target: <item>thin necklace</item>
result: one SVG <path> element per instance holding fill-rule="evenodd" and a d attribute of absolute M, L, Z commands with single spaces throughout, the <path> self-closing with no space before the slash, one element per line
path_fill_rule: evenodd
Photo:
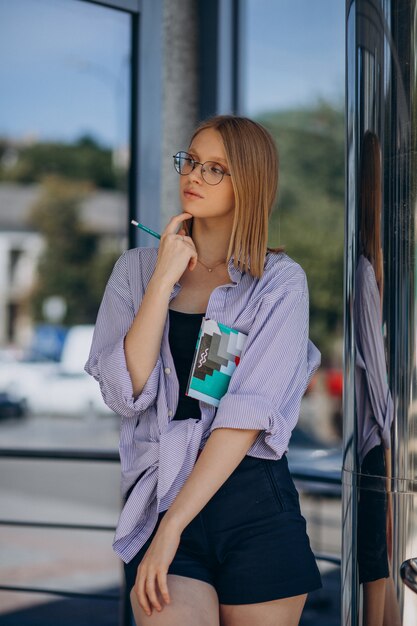
<path fill-rule="evenodd" d="M 218 263 L 212 267 L 211 268 L 209 267 L 205 264 L 198 258 L 197 261 L 198 262 L 204 267 L 209 271 L 207 272 L 212 272 L 213 270 L 214 269 L 220 265 L 226 262 L 226 260 L 223 260 Z"/>

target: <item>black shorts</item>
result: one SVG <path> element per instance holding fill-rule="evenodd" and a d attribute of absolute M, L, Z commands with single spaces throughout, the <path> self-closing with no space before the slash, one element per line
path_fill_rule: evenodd
<path fill-rule="evenodd" d="M 387 520 L 387 495 L 385 490 L 381 489 L 384 485 L 384 479 L 379 478 L 386 476 L 384 449 L 382 444 L 371 449 L 364 458 L 360 470 L 359 498 L 358 511 L 358 556 L 359 582 L 362 583 L 375 581 L 389 576 L 386 524 Z"/>
<path fill-rule="evenodd" d="M 216 589 L 220 604 L 242 604 L 259 603 L 306 593 L 321 587 L 321 579 L 306 533 L 306 523 L 300 512 L 298 495 L 288 469 L 286 456 L 278 461 L 267 460 L 246 456 L 243 460 L 202 510 L 187 526 L 182 533 L 178 550 L 167 572 L 208 582 Z M 159 514 L 158 523 L 152 535 L 131 562 L 124 564 L 127 589 L 131 589 L 135 582 L 138 567 L 165 512 Z"/>

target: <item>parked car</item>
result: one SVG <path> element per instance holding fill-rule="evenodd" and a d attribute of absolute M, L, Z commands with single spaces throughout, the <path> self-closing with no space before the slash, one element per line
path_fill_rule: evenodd
<path fill-rule="evenodd" d="M 84 371 L 84 365 L 87 359 L 94 329 L 94 325 L 77 325 L 70 328 L 66 334 L 60 361 L 56 362 L 15 362 L 0 368 L 0 389 L 26 401 L 29 413 L 39 415 L 66 415 L 82 417 L 88 417 L 94 415 L 108 415 L 115 414 L 104 404 L 98 383 Z"/>
<path fill-rule="evenodd" d="M 296 479 L 300 489 L 311 493 L 324 495 L 337 498 L 341 498 L 341 479 L 343 456 L 341 446 L 324 446 L 322 442 L 315 439 L 310 433 L 306 433 L 300 426 L 296 426 L 291 437 L 288 454 L 288 463 L 291 472 Z"/>
<path fill-rule="evenodd" d="M 18 418 L 23 417 L 27 415 L 27 406 L 26 401 L 22 398 L 15 397 L 14 395 L 4 391 L 0 393 L 0 419 L 11 418 Z"/>

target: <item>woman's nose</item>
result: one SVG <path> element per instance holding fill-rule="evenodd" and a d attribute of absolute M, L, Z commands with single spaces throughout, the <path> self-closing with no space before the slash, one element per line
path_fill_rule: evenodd
<path fill-rule="evenodd" d="M 194 168 L 189 174 L 188 176 L 191 181 L 197 182 L 201 183 L 203 181 L 202 172 L 202 166 L 198 164 L 196 164 Z"/>

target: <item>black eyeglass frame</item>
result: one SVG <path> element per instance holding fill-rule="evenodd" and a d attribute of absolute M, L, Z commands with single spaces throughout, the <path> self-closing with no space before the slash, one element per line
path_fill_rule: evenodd
<path fill-rule="evenodd" d="M 225 171 L 220 163 L 213 161 L 207 161 L 203 163 L 196 161 L 190 154 L 185 151 L 180 151 L 173 155 L 174 161 L 174 165 L 175 169 L 179 175 L 186 176 L 190 174 L 195 169 L 196 165 L 201 165 L 201 174 L 204 181 L 211 186 L 215 186 L 221 183 L 225 175 L 231 177 L 231 174 Z M 216 183 L 212 183 L 208 182 L 204 176 L 205 171 L 204 166 L 208 163 L 212 163 L 219 167 L 222 172 L 222 176 L 220 180 Z M 180 172 L 177 168 L 175 164 L 175 159 L 180 157 L 177 155 L 187 155 L 187 159 L 192 163 L 192 168 L 190 172 L 184 173 Z"/>

